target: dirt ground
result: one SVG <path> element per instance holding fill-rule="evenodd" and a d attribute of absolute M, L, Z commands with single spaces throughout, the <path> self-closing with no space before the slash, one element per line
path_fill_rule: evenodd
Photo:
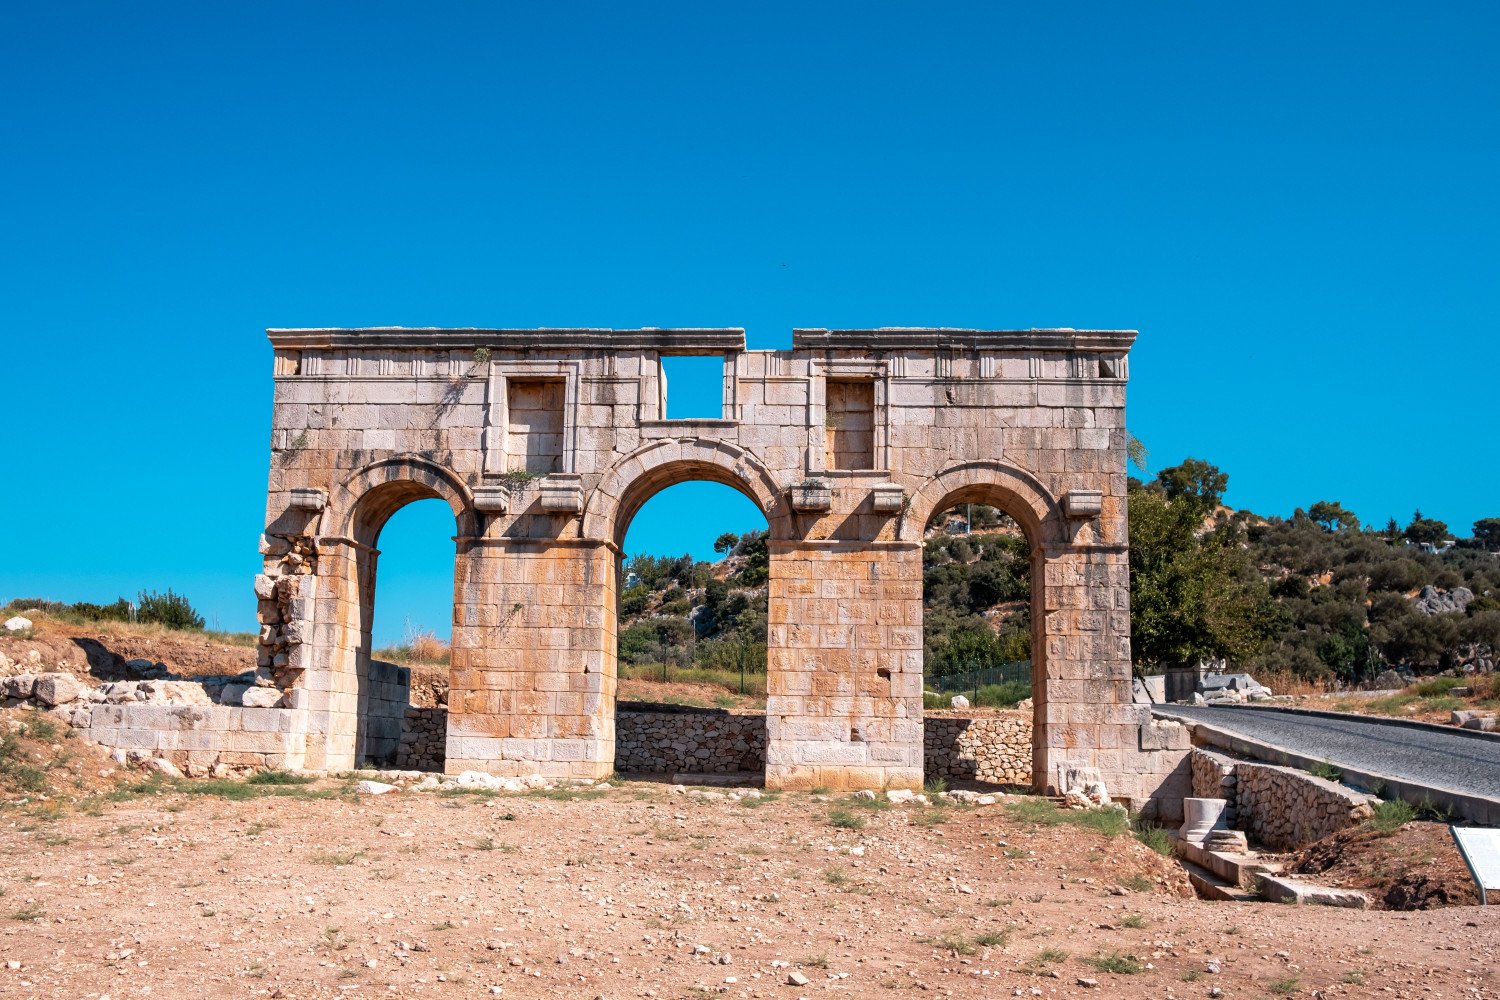
<path fill-rule="evenodd" d="M 1296 699 L 1296 707 L 1327 711 L 1406 718 L 1438 725 L 1451 725 L 1451 713 L 1455 710 L 1475 710 L 1493 712 L 1500 708 L 1494 676 L 1480 676 L 1469 680 L 1470 695 L 1454 695 L 1448 692 L 1425 696 L 1417 692 L 1418 685 L 1413 685 L 1394 694 L 1372 696 L 1364 694 L 1336 693 L 1302 696 Z"/>
<path fill-rule="evenodd" d="M 674 794 L 667 785 L 627 780 L 609 790 L 561 789 L 509 795 L 402 792 L 356 796 L 352 780 L 326 779 L 304 785 L 145 781 L 140 773 L 111 770 L 97 749 L 55 733 L 19 731 L 7 758 L 7 800 L 0 814 L 0 991 L 9 996 L 194 998 L 227 996 L 540 997 L 885 997 L 907 989 L 958 997 L 1037 996 L 1180 997 L 1267 997 L 1317 991 L 1326 996 L 1483 996 L 1500 994 L 1495 968 L 1500 913 L 1473 906 L 1407 914 L 1200 901 L 1190 897 L 1180 869 L 1132 838 L 1070 823 L 1045 800 L 1017 796 L 986 807 L 870 806 L 845 795 L 773 794 L 737 802 L 718 793 Z M 13 783 L 22 761 L 45 772 L 45 801 Z"/>
<path fill-rule="evenodd" d="M 1385 834 L 1362 826 L 1345 830 L 1312 845 L 1288 859 L 1287 872 L 1302 873 L 1319 883 L 1367 891 L 1377 906 L 1402 910 L 1420 910 L 1452 905 L 1478 906 L 1478 890 L 1446 823 L 1411 822 Z"/>

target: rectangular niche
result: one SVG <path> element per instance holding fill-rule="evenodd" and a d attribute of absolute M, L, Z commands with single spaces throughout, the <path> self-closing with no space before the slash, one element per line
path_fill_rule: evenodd
<path fill-rule="evenodd" d="M 868 470 L 874 468 L 874 383 L 870 380 L 841 380 L 829 379 L 826 384 L 826 468 L 842 470 Z"/>
<path fill-rule="evenodd" d="M 506 382 L 507 423 L 505 455 L 507 472 L 523 471 L 539 475 L 563 471 L 562 459 L 565 431 L 566 382 L 562 379 L 511 379 Z"/>

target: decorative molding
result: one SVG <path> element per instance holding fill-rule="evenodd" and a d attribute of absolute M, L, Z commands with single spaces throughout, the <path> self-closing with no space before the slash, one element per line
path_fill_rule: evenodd
<path fill-rule="evenodd" d="M 1084 518 L 1098 516 L 1103 512 L 1102 491 L 1092 490 L 1073 489 L 1064 494 L 1063 501 L 1064 513 L 1071 518 Z"/>
<path fill-rule="evenodd" d="M 582 479 L 580 475 L 568 473 L 555 473 L 545 478 L 541 483 L 539 501 L 541 509 L 549 513 L 582 513 L 584 508 Z"/>
<path fill-rule="evenodd" d="M 486 399 L 485 422 L 482 433 L 483 462 L 482 467 L 484 476 L 500 476 L 507 472 L 506 442 L 508 429 L 508 383 L 510 379 L 544 380 L 559 379 L 565 381 L 564 422 L 561 462 L 563 473 L 574 473 L 577 437 L 577 412 L 581 362 L 577 360 L 556 360 L 540 361 L 509 359 L 489 361 L 489 376 L 486 383 Z"/>
<path fill-rule="evenodd" d="M 831 491 L 829 487 L 821 484 L 817 485 L 799 484 L 788 491 L 791 507 L 798 512 L 826 512 L 831 510 Z"/>
<path fill-rule="evenodd" d="M 475 509 L 483 512 L 504 514 L 508 511 L 510 494 L 509 490 L 503 487 L 495 487 L 485 486 L 474 488 L 473 493 L 473 504 Z"/>
<path fill-rule="evenodd" d="M 905 490 L 898 484 L 894 483 L 876 484 L 871 489 L 871 501 L 873 510 L 878 513 L 891 514 L 898 514 L 904 509 L 906 501 Z"/>
<path fill-rule="evenodd" d="M 673 355 L 715 355 L 746 350 L 744 328 L 647 328 L 624 330 L 585 328 L 546 328 L 522 329 L 377 327 L 373 328 L 349 328 L 267 329 L 267 336 L 275 347 L 293 349 L 344 347 L 349 348 L 409 350 L 454 350 L 467 354 L 477 348 L 505 351 L 539 351 L 548 352 L 594 350 L 616 352 L 640 350 L 663 351 Z"/>
<path fill-rule="evenodd" d="M 1018 330 L 985 330 L 954 328 L 880 328 L 876 329 L 793 329 L 793 350 L 841 350 L 860 351 L 935 350 L 959 348 L 976 351 L 1128 351 L 1138 334 L 1133 330 L 1080 330 L 1065 328 Z"/>
<path fill-rule="evenodd" d="M 321 489 L 297 487 L 290 490 L 290 501 L 289 506 L 293 509 L 302 510 L 313 513 L 321 513 L 327 507 L 327 492 Z"/>

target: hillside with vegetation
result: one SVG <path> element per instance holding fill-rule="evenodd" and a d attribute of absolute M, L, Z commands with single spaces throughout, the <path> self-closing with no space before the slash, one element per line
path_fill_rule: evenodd
<path fill-rule="evenodd" d="M 1338 502 L 1320 501 L 1283 519 L 1222 506 L 1229 476 L 1205 461 L 1190 459 L 1146 481 L 1129 481 L 1133 655 L 1138 672 L 1156 672 L 1172 664 L 1222 659 L 1261 678 L 1289 678 L 1327 685 L 1351 685 L 1370 681 L 1390 669 L 1417 675 L 1450 670 L 1492 671 L 1500 637 L 1500 517 L 1476 521 L 1471 537 L 1457 538 L 1445 524 L 1416 512 L 1404 526 L 1392 518 L 1382 527 L 1364 525 Z"/>
<path fill-rule="evenodd" d="M 1365 525 L 1338 502 L 1321 501 L 1280 518 L 1224 506 L 1229 476 L 1208 462 L 1191 459 L 1128 484 L 1133 656 L 1137 673 L 1156 673 L 1172 665 L 1221 660 L 1270 684 L 1339 688 L 1368 684 L 1392 670 L 1411 676 L 1492 672 L 1500 649 L 1500 517 L 1480 519 L 1465 538 L 1417 510 L 1405 524 Z M 765 695 L 769 554 L 765 532 L 720 535 L 717 562 L 637 553 L 625 563 L 619 605 L 618 653 L 622 678 L 718 685 L 753 697 Z M 966 505 L 939 513 L 926 527 L 923 557 L 925 674 L 936 678 L 1028 660 L 1031 653 L 1030 546 L 1015 522 L 993 507 Z M 254 646 L 254 635 L 213 632 L 185 597 L 169 591 L 106 604 L 66 604 L 35 598 L 12 599 L 2 613 L 42 615 L 60 633 L 93 631 L 99 640 L 148 642 L 151 636 L 198 635 L 183 650 L 210 649 L 214 659 Z M 405 641 L 375 655 L 413 666 L 447 664 L 447 646 L 431 633 L 409 627 Z M 200 653 L 183 654 L 181 673 L 209 670 Z M 28 630 L 7 634 L 12 641 L 33 638 Z M 149 655 L 131 646 L 124 659 Z"/>

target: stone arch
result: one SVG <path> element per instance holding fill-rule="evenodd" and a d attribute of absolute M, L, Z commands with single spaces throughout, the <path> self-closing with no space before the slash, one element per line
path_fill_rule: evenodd
<path fill-rule="evenodd" d="M 751 453 L 727 442 L 690 438 L 655 441 L 640 448 L 612 466 L 589 498 L 582 524 L 583 537 L 611 541 L 617 549 L 623 545 L 625 532 L 636 513 L 652 496 L 669 487 L 687 481 L 712 481 L 731 487 L 752 500 L 766 517 L 771 538 L 785 537 L 791 512 L 777 481 L 764 464 Z"/>
<path fill-rule="evenodd" d="M 314 636 L 313 661 L 328 671 L 319 683 L 329 689 L 313 700 L 315 730 L 323 734 L 325 766 L 352 767 L 366 759 L 392 766 L 399 749 L 405 711 L 409 705 L 410 669 L 372 660 L 372 630 L 380 552 L 375 546 L 389 518 L 407 504 L 424 499 L 442 499 L 453 513 L 459 548 L 454 561 L 455 594 L 466 573 L 462 542 L 476 533 L 471 493 L 453 471 L 418 455 L 402 454 L 365 465 L 333 488 L 324 522 L 331 534 L 319 542 L 320 595 L 333 598 L 320 610 Z"/>
<path fill-rule="evenodd" d="M 979 503 L 997 507 L 1017 521 L 1030 547 L 1031 686 L 1033 701 L 1033 748 L 1032 783 L 1039 791 L 1046 788 L 1050 762 L 1048 747 L 1051 726 L 1048 710 L 1049 683 L 1047 610 L 1049 605 L 1046 547 L 1066 540 L 1061 507 L 1048 490 L 1030 474 L 997 461 L 985 460 L 953 464 L 927 483 L 913 498 L 899 528 L 899 538 L 921 542 L 928 520 L 938 512 L 966 502 Z"/>
<path fill-rule="evenodd" d="M 897 536 L 900 540 L 920 542 L 929 519 L 940 510 L 958 503 L 973 502 L 998 507 L 1017 521 L 1034 550 L 1045 543 L 1066 541 L 1060 506 L 1047 489 L 1032 475 L 1010 465 L 995 460 L 978 460 L 951 465 L 927 482 L 912 498 L 898 525 Z"/>
<path fill-rule="evenodd" d="M 451 470 L 417 455 L 398 455 L 364 466 L 341 483 L 330 500 L 329 525 L 337 534 L 363 545 L 373 547 L 385 523 L 397 510 L 416 500 L 436 498 L 444 500 L 454 513 L 458 537 L 472 537 L 475 527 L 471 493 L 459 477 Z"/>

